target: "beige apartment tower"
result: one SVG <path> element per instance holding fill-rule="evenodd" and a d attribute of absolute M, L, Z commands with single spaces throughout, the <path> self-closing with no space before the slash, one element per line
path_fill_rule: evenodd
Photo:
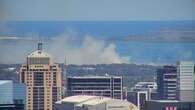
<path fill-rule="evenodd" d="M 62 92 L 62 85 L 61 80 L 62 82 L 61 75 L 61 70 L 59 66 L 59 64 L 54 63 L 50 55 L 42 51 L 42 43 L 38 43 L 38 49 L 28 55 L 26 61 L 27 59 L 26 64 L 22 65 L 21 69 L 20 70 L 20 82 L 26 84 L 26 88 L 27 92 L 26 97 L 26 110 L 53 110 L 54 104 L 57 101 L 61 100 Z"/>

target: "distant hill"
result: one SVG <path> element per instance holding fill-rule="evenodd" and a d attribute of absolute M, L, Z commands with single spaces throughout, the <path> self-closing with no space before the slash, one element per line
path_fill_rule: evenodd
<path fill-rule="evenodd" d="M 69 65 L 67 66 L 67 70 L 68 76 L 75 76 L 94 75 L 106 75 L 104 74 L 112 75 L 123 76 L 124 80 L 124 86 L 125 86 L 129 89 L 135 84 L 140 81 L 154 81 L 155 79 L 156 69 L 160 67 L 158 66 L 146 65 L 128 64 L 99 64 L 95 65 Z M 19 78 L 18 72 L 21 65 L 19 64 L 0 64 L 0 80 L 5 79 L 9 79 L 15 81 L 13 82 L 18 82 Z M 60 67 L 64 67 L 62 63 Z"/>

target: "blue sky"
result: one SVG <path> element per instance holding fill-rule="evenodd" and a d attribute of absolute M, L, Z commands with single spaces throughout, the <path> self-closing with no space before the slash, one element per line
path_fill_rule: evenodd
<path fill-rule="evenodd" d="M 31 1 L 23 0 L 0 0 L 0 37 L 11 36 L 15 36 L 21 38 L 27 37 L 26 38 L 39 35 L 43 38 L 57 38 L 60 36 L 65 36 L 70 33 L 74 40 L 69 44 L 62 48 L 81 48 L 87 35 L 96 40 L 91 40 L 96 44 L 103 44 L 98 40 L 104 41 L 105 43 L 103 50 L 109 48 L 114 55 L 113 58 L 120 59 L 123 57 L 128 57 L 129 62 L 140 63 L 146 63 L 165 64 L 169 63 L 173 64 L 180 60 L 195 60 L 195 49 L 193 48 L 195 45 L 195 0 L 149 0 L 145 1 L 137 0 L 82 0 L 35 0 Z M 25 47 L 21 47 L 22 44 L 11 40 L 0 40 L 0 46 L 1 54 L 0 63 L 6 63 L 6 59 L 10 59 L 8 63 L 17 63 L 23 62 L 22 57 L 26 56 L 26 53 L 34 49 L 33 43 L 24 43 Z M 11 58 L 10 52 L 16 56 L 18 60 L 16 61 Z M 12 49 L 18 49 L 22 51 L 15 51 L 11 52 Z M 51 46 L 48 42 L 46 48 Z M 68 50 L 61 56 L 55 55 L 58 57 L 62 57 Z M 114 43 L 114 47 L 109 45 Z M 15 47 L 20 46 L 19 49 Z M 104 53 L 111 52 L 109 51 Z"/>
<path fill-rule="evenodd" d="M 1 10 L 1 19 L 12 20 L 39 20 L 37 21 L 44 20 L 42 21 L 49 20 L 54 20 L 61 21 L 68 20 L 72 21 L 77 20 L 93 20 L 91 21 L 98 20 L 127 20 L 194 20 L 195 14 L 194 15 L 195 5 L 195 0 L 0 0 Z"/>

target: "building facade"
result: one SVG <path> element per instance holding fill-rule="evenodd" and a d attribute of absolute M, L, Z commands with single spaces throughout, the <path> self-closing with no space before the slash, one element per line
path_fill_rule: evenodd
<path fill-rule="evenodd" d="M 194 76 L 195 78 L 194 71 L 194 63 L 190 61 L 182 61 L 178 62 L 177 68 L 178 80 L 178 96 L 179 100 L 184 101 L 194 101 L 194 91 L 195 93 L 194 89 L 195 91 L 194 84 Z"/>
<path fill-rule="evenodd" d="M 164 66 L 163 68 L 159 68 L 157 71 L 157 83 L 158 87 L 157 91 L 159 95 L 159 99 L 164 100 L 176 100 L 177 98 L 177 68 L 174 66 Z"/>
<path fill-rule="evenodd" d="M 26 64 L 23 64 L 20 70 L 20 82 L 25 84 L 26 85 L 26 89 L 27 95 L 26 93 L 27 101 L 26 100 L 27 107 L 26 105 L 27 110 L 53 110 L 54 104 L 56 101 L 60 100 L 62 95 L 61 92 L 62 92 L 61 71 L 59 64 L 54 63 L 52 58 L 49 54 L 45 53 L 42 49 L 42 43 L 38 43 L 38 49 L 28 55 L 26 61 L 27 59 Z"/>
<path fill-rule="evenodd" d="M 132 91 L 130 92 L 131 91 L 127 92 L 127 101 L 128 101 L 134 104 L 141 110 L 143 110 L 144 105 L 145 101 L 148 101 L 149 100 L 149 96 L 148 91 Z"/>
<path fill-rule="evenodd" d="M 13 100 L 14 104 L 24 104 L 25 106 L 26 102 L 26 85 L 25 84 L 17 83 L 13 83 Z"/>
<path fill-rule="evenodd" d="M 193 91 L 194 95 L 193 98 L 194 96 L 193 101 L 195 101 L 195 62 L 194 65 L 194 93 Z"/>
<path fill-rule="evenodd" d="M 82 95 L 80 94 L 87 95 L 92 95 L 101 96 L 110 97 L 116 99 L 122 99 L 123 97 L 122 92 L 123 86 L 122 81 L 122 77 L 116 76 L 115 77 L 111 76 L 84 76 L 80 77 L 68 77 L 67 80 L 67 88 L 68 96 L 77 95 Z"/>

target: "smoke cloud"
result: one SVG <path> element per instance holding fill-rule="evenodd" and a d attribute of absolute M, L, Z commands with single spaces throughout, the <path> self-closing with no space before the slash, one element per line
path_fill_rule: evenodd
<path fill-rule="evenodd" d="M 72 35 L 72 37 L 69 35 L 64 35 L 59 37 L 55 40 L 54 41 L 51 46 L 50 46 L 48 51 L 51 53 L 53 53 L 54 56 L 56 56 L 58 62 L 63 62 L 66 56 L 67 63 L 76 64 L 101 64 L 120 63 L 128 63 L 129 61 L 130 60 L 126 57 L 122 57 L 117 53 L 116 49 L 116 45 L 112 43 L 108 44 L 107 44 L 102 40 L 98 40 L 89 35 L 86 35 L 83 40 L 82 40 L 80 45 L 77 45 L 75 44 L 80 42 L 73 37 Z M 75 47 L 74 47 L 75 45 L 77 46 Z"/>
<path fill-rule="evenodd" d="M 57 37 L 53 37 L 51 41 L 44 41 L 43 39 L 43 44 L 44 50 L 53 56 L 55 61 L 61 63 L 65 62 L 65 57 L 68 64 L 101 64 L 122 63 L 129 63 L 129 58 L 127 57 L 121 57 L 117 51 L 116 50 L 116 45 L 113 43 L 108 43 L 108 44 L 102 40 L 95 39 L 95 38 L 89 35 L 84 36 L 84 38 L 80 39 L 78 37 L 75 33 L 71 32 L 73 33 L 66 33 Z M 20 38 L 22 37 L 16 38 L 16 37 L 13 39 L 18 39 L 13 41 L 0 40 L 0 52 L 1 50 L 0 57 L 0 63 L 24 63 L 27 55 L 35 50 L 36 50 L 36 43 L 39 41 L 33 40 L 29 40 L 32 38 Z"/>

